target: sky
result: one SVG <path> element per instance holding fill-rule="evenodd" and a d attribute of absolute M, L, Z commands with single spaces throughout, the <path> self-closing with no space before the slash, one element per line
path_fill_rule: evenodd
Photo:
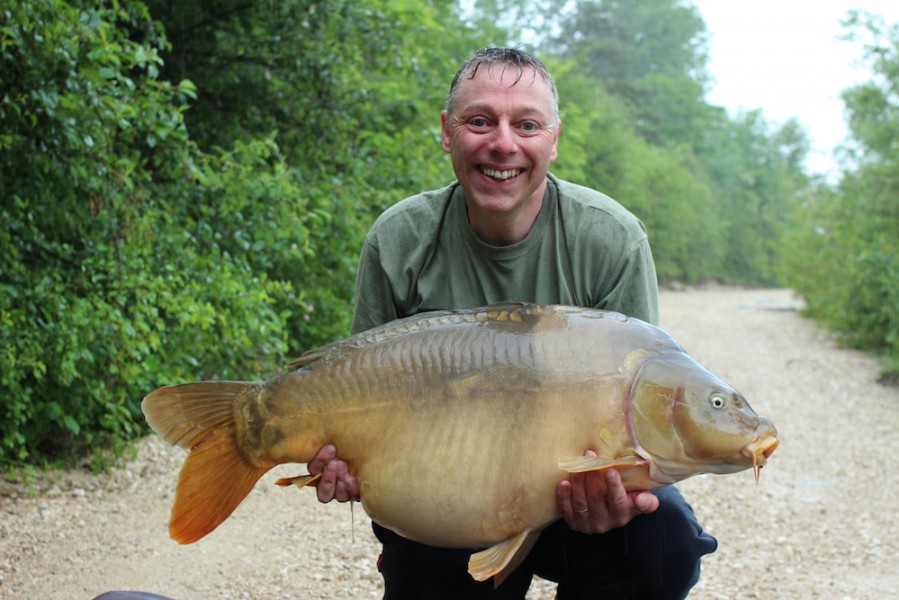
<path fill-rule="evenodd" d="M 839 40 L 846 31 L 840 24 L 852 8 L 883 16 L 888 24 L 899 22 L 899 0 L 693 0 L 710 33 L 708 69 L 714 81 L 706 98 L 709 103 L 724 107 L 732 114 L 741 109 L 748 110 L 761 109 L 767 121 L 780 124 L 792 117 L 797 118 L 809 136 L 812 147 L 807 164 L 809 171 L 832 176 L 837 168 L 832 151 L 849 136 L 840 93 L 852 85 L 870 80 L 870 73 L 860 64 L 863 54 L 862 44 Z"/>

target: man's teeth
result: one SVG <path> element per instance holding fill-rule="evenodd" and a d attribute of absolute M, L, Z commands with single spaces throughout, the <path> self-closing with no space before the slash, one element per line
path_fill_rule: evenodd
<path fill-rule="evenodd" d="M 519 174 L 521 170 L 517 169 L 502 171 L 498 170 L 489 168 L 483 168 L 482 172 L 486 175 L 493 178 L 503 180 L 510 178 Z"/>

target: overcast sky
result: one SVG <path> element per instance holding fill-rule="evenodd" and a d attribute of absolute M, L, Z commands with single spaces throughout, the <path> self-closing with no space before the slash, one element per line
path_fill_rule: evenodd
<path fill-rule="evenodd" d="M 899 0 L 693 0 L 703 17 L 711 36 L 709 47 L 709 70 L 715 81 L 706 99 L 712 104 L 726 107 L 732 114 L 739 109 L 761 109 L 768 120 L 781 123 L 792 117 L 798 118 L 810 137 L 813 148 L 807 164 L 812 172 L 823 172 L 834 169 L 832 150 L 848 136 L 840 93 L 844 88 L 870 79 L 869 73 L 858 66 L 863 52 L 860 45 L 838 39 L 846 31 L 840 24 L 851 9 L 859 9 L 883 16 L 889 24 L 899 22 Z"/>

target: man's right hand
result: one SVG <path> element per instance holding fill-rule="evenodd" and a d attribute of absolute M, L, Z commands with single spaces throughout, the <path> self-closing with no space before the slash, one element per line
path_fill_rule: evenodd
<path fill-rule="evenodd" d="M 349 473 L 347 465 L 344 461 L 337 459 L 337 450 L 335 446 L 330 444 L 321 448 L 313 460 L 307 464 L 308 471 L 313 475 L 321 473 L 321 478 L 316 485 L 318 501 L 325 503 L 335 499 L 339 502 L 345 502 L 349 500 L 359 500 L 359 491 L 356 479 Z"/>

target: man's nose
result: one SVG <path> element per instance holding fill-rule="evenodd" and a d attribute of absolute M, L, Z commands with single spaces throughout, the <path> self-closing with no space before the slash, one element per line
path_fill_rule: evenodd
<path fill-rule="evenodd" d="M 491 141 L 490 150 L 496 153 L 506 155 L 514 153 L 517 149 L 517 141 L 511 126 L 508 122 L 502 121 L 498 123 L 493 133 L 493 137 Z"/>

